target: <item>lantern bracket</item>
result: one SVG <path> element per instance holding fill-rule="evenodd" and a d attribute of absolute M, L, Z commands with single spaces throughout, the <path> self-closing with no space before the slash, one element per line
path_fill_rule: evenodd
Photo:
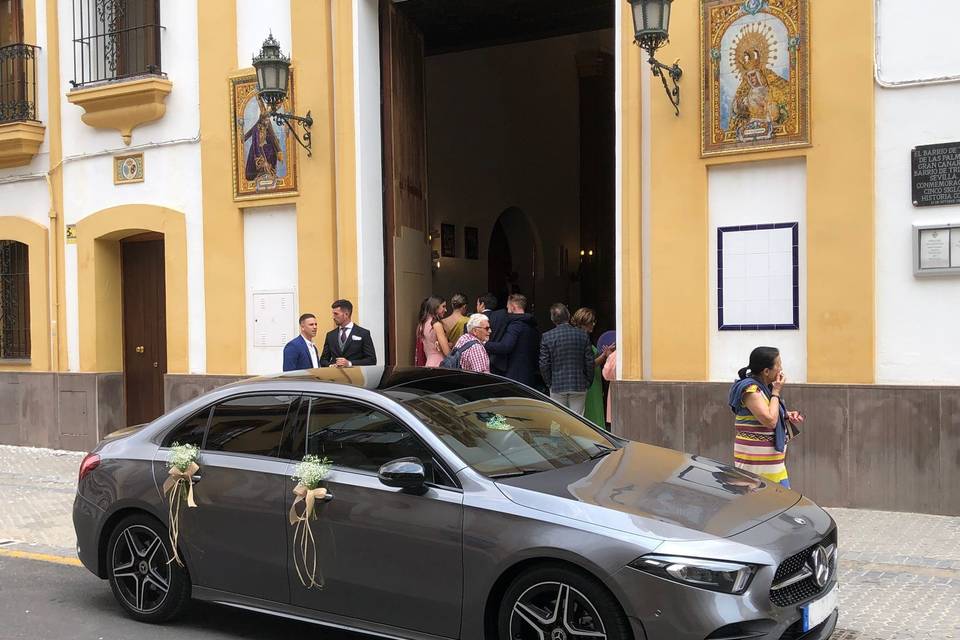
<path fill-rule="evenodd" d="M 311 128 L 313 124 L 313 119 L 309 110 L 305 116 L 299 116 L 278 110 L 272 106 L 270 115 L 278 126 L 286 126 L 292 134 L 299 145 L 306 150 L 308 157 L 312 157 L 312 141 Z M 298 133 L 291 122 L 294 122 L 300 125 L 304 131 L 302 138 Z"/>
<path fill-rule="evenodd" d="M 677 61 L 670 65 L 663 64 L 657 60 L 651 52 L 650 56 L 648 61 L 651 67 L 653 75 L 661 79 L 665 93 L 673 106 L 675 110 L 675 115 L 679 117 L 680 93 L 679 81 L 682 76 L 682 70 Z M 672 84 L 672 89 L 668 87 L 667 76 L 669 76 Z"/>

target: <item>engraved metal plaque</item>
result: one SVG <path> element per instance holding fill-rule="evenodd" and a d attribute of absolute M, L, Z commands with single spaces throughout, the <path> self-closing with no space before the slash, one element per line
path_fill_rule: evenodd
<path fill-rule="evenodd" d="M 911 151 L 912 198 L 913 205 L 919 207 L 956 204 L 960 203 L 960 142 L 919 146 Z"/>

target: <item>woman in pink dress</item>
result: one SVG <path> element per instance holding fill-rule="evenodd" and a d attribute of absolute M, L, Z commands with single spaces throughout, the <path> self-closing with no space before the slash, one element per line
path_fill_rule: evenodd
<path fill-rule="evenodd" d="M 446 312 L 446 304 L 444 300 L 435 296 L 430 296 L 424 305 L 418 324 L 418 336 L 422 339 L 424 351 L 426 355 L 426 367 L 439 367 L 444 357 L 449 353 L 450 349 L 443 326 L 441 321 Z"/>

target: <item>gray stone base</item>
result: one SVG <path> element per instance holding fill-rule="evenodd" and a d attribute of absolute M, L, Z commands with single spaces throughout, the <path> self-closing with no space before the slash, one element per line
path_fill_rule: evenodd
<path fill-rule="evenodd" d="M 788 446 L 787 465 L 792 487 L 823 505 L 960 516 L 960 397 L 960 387 L 922 387 L 867 385 L 813 385 L 789 384 L 783 391 L 788 408 L 802 410 L 807 417 L 800 436 Z M 734 432 L 733 415 L 727 405 L 728 383 L 639 382 L 624 381 L 612 383 L 613 430 L 624 437 L 698 454 L 732 464 Z"/>
<path fill-rule="evenodd" d="M 0 444 L 7 444 L 82 451 L 89 451 L 104 435 L 124 426 L 123 378 L 121 373 L 100 373 L 96 374 L 31 372 L 0 372 Z"/>

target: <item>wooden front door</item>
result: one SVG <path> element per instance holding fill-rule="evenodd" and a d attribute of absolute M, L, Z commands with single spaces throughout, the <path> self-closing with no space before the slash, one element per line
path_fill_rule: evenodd
<path fill-rule="evenodd" d="M 384 229 L 386 285 L 387 364 L 412 364 L 417 308 L 421 300 L 430 294 L 432 287 L 428 234 L 425 89 L 424 84 L 424 38 L 413 21 L 398 11 L 392 0 L 380 0 L 384 207 Z"/>
<path fill-rule="evenodd" d="M 161 234 L 144 234 L 121 241 L 124 377 L 128 425 L 142 424 L 157 417 L 164 412 L 163 382 L 167 367 L 165 300 L 164 242 Z"/>

